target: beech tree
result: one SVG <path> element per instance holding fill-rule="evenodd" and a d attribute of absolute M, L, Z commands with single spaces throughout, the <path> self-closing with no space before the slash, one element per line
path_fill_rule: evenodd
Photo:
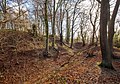
<path fill-rule="evenodd" d="M 65 4 L 65 0 L 61 0 L 61 3 L 59 3 L 60 5 L 60 44 L 62 47 L 63 43 L 63 22 L 65 11 L 67 4 L 66 2 Z"/>
<path fill-rule="evenodd" d="M 47 10 L 47 6 L 48 0 L 45 0 L 45 4 L 44 2 L 45 7 L 44 12 L 45 10 L 45 16 L 44 17 L 45 21 L 45 25 L 46 37 L 46 43 L 45 46 L 46 44 L 44 56 L 47 57 L 48 57 L 49 49 L 49 33 L 48 20 Z"/>
<path fill-rule="evenodd" d="M 56 14 L 55 9 L 55 0 L 53 0 L 53 14 L 52 27 L 52 45 L 53 49 L 55 45 L 55 18 Z"/>
<path fill-rule="evenodd" d="M 63 22 L 63 14 L 62 5 L 61 3 L 60 10 L 60 44 L 62 47 L 63 43 L 63 26 L 62 28 Z"/>
<path fill-rule="evenodd" d="M 66 10 L 66 43 L 69 44 L 70 38 L 70 21 L 69 12 L 70 11 Z"/>
<path fill-rule="evenodd" d="M 115 33 L 114 28 L 115 20 L 117 13 L 120 3 L 120 0 L 117 0 L 116 3 L 115 7 L 113 11 L 113 13 L 109 22 L 108 27 L 108 39 L 110 48 L 110 52 L 112 56 L 113 57 L 114 57 L 113 52 L 113 41 L 114 31 Z"/>
<path fill-rule="evenodd" d="M 108 24 L 108 16 L 110 15 L 109 12 L 110 14 L 109 9 L 109 0 L 103 0 L 99 3 L 101 3 L 101 7 L 100 22 L 100 42 L 102 57 L 102 61 L 100 65 L 100 66 L 108 68 L 113 69 L 112 60 L 112 52 L 111 47 L 112 47 L 114 46 L 110 45 L 112 43 L 114 32 L 114 24 L 116 15 L 120 4 L 120 0 L 117 0 L 116 3 L 112 16 L 110 20 L 109 21 L 109 25 L 106 24 Z M 107 27 L 108 25 L 108 33 L 107 32 Z M 107 37 L 107 33 L 108 35 Z"/>
<path fill-rule="evenodd" d="M 71 36 L 71 43 L 70 48 L 74 47 L 73 46 L 73 38 L 74 30 L 73 32 L 74 27 L 75 19 L 76 10 L 78 3 L 82 2 L 78 0 L 77 1 L 74 6 L 73 12 L 72 23 L 71 33 L 72 31 Z"/>
<path fill-rule="evenodd" d="M 88 23 L 87 25 L 89 17 L 88 16 L 85 12 L 84 10 L 80 15 L 80 24 L 79 22 L 80 29 L 80 33 L 82 42 L 82 46 L 85 46 L 85 42 L 87 33 L 89 29 L 88 27 L 86 30 L 86 26 L 88 26 Z"/>
<path fill-rule="evenodd" d="M 99 10 L 100 6 L 99 8 L 99 3 L 96 3 L 95 0 L 90 0 L 91 4 L 91 7 L 89 12 L 90 18 L 90 22 L 92 26 L 93 30 L 92 28 L 92 39 L 91 44 L 94 45 L 96 32 L 97 28 L 97 21 L 99 18 Z M 93 12 L 94 10 L 95 12 L 96 13 Z"/>

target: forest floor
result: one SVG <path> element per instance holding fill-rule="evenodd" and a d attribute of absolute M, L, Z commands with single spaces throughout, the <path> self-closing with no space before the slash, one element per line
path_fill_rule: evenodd
<path fill-rule="evenodd" d="M 57 58 L 53 57 L 49 58 L 45 58 L 41 55 L 44 49 L 44 39 L 40 37 L 35 38 L 30 35 L 30 34 L 23 32 L 14 31 L 6 30 L 2 30 L 4 31 L 0 31 L 0 84 L 120 84 L 120 60 L 113 60 L 113 65 L 115 69 L 116 70 L 110 70 L 105 68 L 101 68 L 97 65 L 101 62 L 101 56 L 100 47 L 95 47 L 94 56 L 92 57 L 85 57 L 87 56 L 86 52 L 90 50 L 92 46 L 87 45 L 84 47 L 81 46 L 81 43 L 78 43 L 74 44 L 74 48 L 70 49 L 64 46 L 62 47 L 59 46 L 60 50 L 59 55 Z M 116 48 L 114 50 L 115 55 L 120 56 L 120 49 Z"/>

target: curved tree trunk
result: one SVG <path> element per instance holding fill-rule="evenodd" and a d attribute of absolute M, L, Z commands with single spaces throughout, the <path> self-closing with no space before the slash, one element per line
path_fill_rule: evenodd
<path fill-rule="evenodd" d="M 113 43 L 114 29 L 115 19 L 117 14 L 120 3 L 120 0 L 117 0 L 113 13 L 108 26 L 108 39 L 110 48 L 110 52 L 113 57 Z"/>

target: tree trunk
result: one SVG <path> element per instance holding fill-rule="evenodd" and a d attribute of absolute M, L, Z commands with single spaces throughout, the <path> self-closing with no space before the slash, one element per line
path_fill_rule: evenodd
<path fill-rule="evenodd" d="M 55 43 L 55 0 L 54 1 L 53 11 L 53 15 L 52 28 L 52 46 L 54 49 Z"/>
<path fill-rule="evenodd" d="M 74 18 L 72 21 L 72 28 L 71 39 L 71 43 L 70 48 L 74 47 L 73 46 L 73 34 L 74 22 Z M 74 16 L 73 15 L 73 17 L 74 17 Z"/>
<path fill-rule="evenodd" d="M 120 0 L 117 0 L 115 7 L 113 11 L 113 13 L 111 18 L 109 22 L 108 29 L 108 39 L 110 48 L 110 52 L 113 57 L 113 43 L 114 29 L 115 19 L 119 8 L 120 2 Z"/>
<path fill-rule="evenodd" d="M 82 42 L 82 46 L 85 46 L 85 39 L 83 33 L 83 29 L 81 25 L 81 32 Z"/>
<path fill-rule="evenodd" d="M 77 4 L 76 2 L 74 9 L 72 22 L 72 27 L 71 32 L 72 30 L 71 37 L 71 43 L 70 48 L 74 47 L 73 46 L 73 32 L 75 19 L 75 16 Z"/>
<path fill-rule="evenodd" d="M 62 6 L 60 8 L 60 32 L 61 30 L 60 35 L 60 44 L 62 47 L 63 43 L 63 34 L 62 27 L 63 19 Z"/>
<path fill-rule="evenodd" d="M 99 8 L 99 3 L 98 5 L 97 3 L 98 7 L 97 9 L 94 8 L 94 5 L 96 5 L 94 1 L 93 4 L 91 1 L 92 8 L 91 6 L 90 12 L 89 16 L 90 14 L 90 22 L 93 28 L 92 39 L 92 40 L 91 44 L 94 45 L 95 44 L 95 40 L 96 28 L 96 23 L 98 18 Z M 92 14 L 92 10 L 94 10 L 92 9 L 96 10 L 95 15 L 94 19 L 92 18 L 94 14 Z"/>
<path fill-rule="evenodd" d="M 101 7 L 100 22 L 100 42 L 102 57 L 102 64 L 101 62 L 100 66 L 108 68 L 113 69 L 112 62 L 111 53 L 110 52 L 110 48 L 108 44 L 107 35 L 107 25 L 108 17 L 107 19 L 108 15 L 108 12 L 105 10 L 108 10 L 108 6 L 110 5 L 106 5 L 109 3 L 109 0 L 102 0 L 101 3 Z"/>
<path fill-rule="evenodd" d="M 67 15 L 66 22 L 66 31 L 67 29 L 66 36 L 66 43 L 69 44 L 70 38 L 70 23 L 69 14 L 67 10 L 66 11 Z"/>
<path fill-rule="evenodd" d="M 93 25 L 93 29 L 92 38 L 92 45 L 94 45 L 95 33 L 95 28 L 96 30 L 95 25 Z"/>
<path fill-rule="evenodd" d="M 82 37 L 82 46 L 85 46 L 85 40 L 83 36 Z"/>
<path fill-rule="evenodd" d="M 47 8 L 47 4 L 48 0 L 45 0 L 45 18 L 44 16 L 45 20 L 46 32 L 46 47 L 45 50 L 47 54 L 49 51 L 49 34 L 48 21 Z"/>

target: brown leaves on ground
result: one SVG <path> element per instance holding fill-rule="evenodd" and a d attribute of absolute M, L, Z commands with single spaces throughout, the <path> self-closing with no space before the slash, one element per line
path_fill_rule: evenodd
<path fill-rule="evenodd" d="M 62 50 L 62 46 L 60 49 L 61 49 L 58 57 L 57 60 L 54 60 L 54 57 L 45 59 L 42 55 L 41 53 L 42 53 L 44 45 L 43 44 L 44 42 L 38 38 L 35 39 L 26 33 L 21 32 L 17 33 L 10 33 L 11 32 L 2 33 L 0 31 L 0 37 L 4 38 L 4 40 L 0 40 L 1 44 L 5 42 L 7 43 L 5 45 L 3 45 L 7 47 L 5 49 L 2 44 L 1 46 L 0 60 L 0 84 L 119 84 L 120 82 L 120 60 L 114 60 L 113 62 L 114 68 L 117 70 L 115 71 L 103 68 L 98 67 L 97 62 L 100 62 L 101 60 L 101 56 L 100 49 L 98 46 L 94 52 L 95 56 L 93 57 L 86 58 L 86 51 L 93 48 L 89 48 L 89 46 L 87 46 L 75 49 L 71 50 L 67 48 L 64 51 L 64 46 Z M 10 49 L 13 47 L 9 47 L 11 48 L 7 50 L 8 46 L 7 48 L 8 45 L 12 45 L 16 47 L 17 51 L 12 51 L 15 49 Z M 14 41 L 13 39 L 15 39 L 15 42 L 13 42 L 17 44 L 16 45 L 9 41 Z M 116 48 L 115 53 L 119 54 L 118 49 L 117 50 Z M 9 39 L 5 37 L 10 37 L 12 38 L 10 39 Z M 9 35 L 11 36 L 7 36 L 7 33 L 9 33 Z M 13 37 L 15 36 L 15 38 L 13 38 L 11 37 Z M 18 43 L 16 43 L 17 40 Z M 77 45 L 79 44 L 74 44 Z"/>

